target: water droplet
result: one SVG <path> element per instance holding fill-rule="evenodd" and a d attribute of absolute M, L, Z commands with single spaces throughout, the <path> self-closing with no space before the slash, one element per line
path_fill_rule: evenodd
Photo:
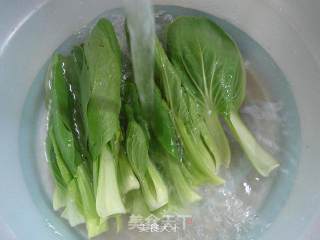
<path fill-rule="evenodd" d="M 245 189 L 245 191 L 249 196 L 251 193 L 251 187 L 248 183 L 244 182 L 243 185 Z"/>

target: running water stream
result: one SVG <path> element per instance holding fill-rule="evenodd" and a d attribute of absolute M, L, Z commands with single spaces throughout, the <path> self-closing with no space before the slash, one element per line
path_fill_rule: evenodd
<path fill-rule="evenodd" d="M 152 115 L 153 101 L 153 95 L 154 83 L 153 78 L 154 52 L 155 30 L 154 16 L 152 6 L 149 0 L 123 0 L 124 7 L 126 15 L 127 31 L 129 32 L 130 38 L 129 42 L 133 69 L 134 80 L 137 86 L 142 107 L 144 116 L 146 119 L 150 119 Z"/>

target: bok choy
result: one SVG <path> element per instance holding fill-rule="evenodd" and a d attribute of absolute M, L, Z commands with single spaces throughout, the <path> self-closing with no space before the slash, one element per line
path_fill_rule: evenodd
<path fill-rule="evenodd" d="M 66 56 L 55 52 L 48 70 L 48 130 L 46 144 L 46 152 L 55 187 L 53 195 L 53 208 L 73 226 L 85 223 L 89 239 L 108 230 L 110 218 L 115 220 L 118 232 L 122 225 L 122 215 L 131 214 L 147 217 L 151 214 L 161 217 L 165 212 L 178 211 L 187 206 L 202 199 L 197 189 L 205 184 L 219 185 L 225 182 L 219 175 L 219 169 L 229 166 L 231 157 L 229 143 L 220 120 L 224 119 L 249 159 L 260 174 L 266 176 L 280 164 L 258 144 L 253 135 L 242 121 L 238 112 L 245 97 L 246 77 L 241 55 L 237 46 L 225 32 L 209 19 L 201 17 L 179 17 L 167 27 L 167 42 L 162 43 L 157 39 L 149 45 L 154 45 L 154 62 L 149 62 L 147 66 L 154 65 L 154 79 L 147 73 L 135 71 L 143 71 L 143 60 L 135 70 L 136 55 L 128 56 L 121 51 L 112 23 L 105 19 L 100 19 L 91 30 L 86 40 L 73 48 Z M 122 81 L 122 76 L 124 69 L 123 60 L 133 64 L 127 68 L 134 73 Z M 150 77 L 151 89 L 141 85 Z"/>
<path fill-rule="evenodd" d="M 113 28 L 111 23 L 105 19 L 101 19 L 92 30 L 90 35 L 84 46 L 84 50 L 87 62 L 89 87 L 89 98 L 87 106 L 87 114 L 89 133 L 89 144 L 90 150 L 93 160 L 93 184 L 96 196 L 96 206 L 99 216 L 104 219 L 116 214 L 122 214 L 126 212 L 120 194 L 117 178 L 116 165 L 117 167 L 118 148 L 113 146 L 119 145 L 120 126 L 119 117 L 121 105 L 120 92 L 121 68 L 121 59 L 120 48 Z"/>
<path fill-rule="evenodd" d="M 181 79 L 176 70 L 169 60 L 159 41 L 157 40 L 155 50 L 155 70 L 159 84 L 163 92 L 169 107 L 171 110 L 171 117 L 175 124 L 175 128 L 178 133 L 184 149 L 186 166 L 192 173 L 196 173 L 201 176 L 201 180 L 199 177 L 196 182 L 208 181 L 217 184 L 224 183 L 222 179 L 215 175 L 217 171 L 215 160 L 216 156 L 212 154 L 197 128 L 190 120 L 197 115 L 197 111 L 188 107 L 188 101 L 192 99 L 184 92 L 181 83 Z M 219 149 L 214 146 L 213 148 L 219 151 Z"/>
<path fill-rule="evenodd" d="M 220 139 L 220 143 L 219 148 L 223 150 L 223 156 L 228 165 L 230 158 L 229 148 L 226 137 L 219 122 L 218 112 L 224 117 L 247 156 L 253 165 L 262 176 L 268 176 L 271 171 L 279 165 L 276 160 L 259 145 L 240 118 L 238 111 L 245 97 L 246 76 L 241 55 L 237 46 L 231 38 L 219 27 L 214 23 L 208 19 L 203 17 L 179 17 L 168 27 L 167 38 L 168 52 L 174 65 L 181 73 L 183 84 L 190 94 L 196 97 L 203 109 L 203 113 L 209 128 L 215 139 Z"/>
<path fill-rule="evenodd" d="M 138 97 L 132 83 L 127 83 L 127 92 L 125 109 L 128 122 L 126 134 L 126 148 L 128 159 L 134 172 L 138 179 L 141 187 L 141 191 L 147 205 L 151 211 L 155 210 L 162 207 L 168 203 L 168 191 L 160 173 L 156 168 L 150 157 L 150 136 L 148 133 L 148 129 L 145 128 L 145 125 L 140 125 L 138 121 L 135 117 L 141 113 L 141 109 Z"/>
<path fill-rule="evenodd" d="M 70 77 L 75 75 L 68 73 L 73 70 L 69 65 L 72 60 L 59 55 L 55 55 L 51 67 L 49 76 L 50 92 L 51 99 L 49 117 L 49 125 L 47 145 L 49 157 L 54 175 L 57 183 L 54 199 L 54 204 L 56 208 L 65 207 L 62 213 L 63 217 L 67 218 L 72 226 L 80 224 L 85 220 L 89 236 L 95 236 L 106 230 L 107 226 L 106 223 L 101 223 L 95 207 L 94 194 L 92 186 L 89 178 L 90 172 L 90 163 L 80 148 L 77 148 L 77 138 L 73 133 L 72 129 L 74 128 L 75 120 L 73 116 L 74 111 L 68 110 L 74 107 L 74 100 L 70 91 L 73 85 L 73 79 Z M 62 196 L 65 199 L 63 204 Z"/>

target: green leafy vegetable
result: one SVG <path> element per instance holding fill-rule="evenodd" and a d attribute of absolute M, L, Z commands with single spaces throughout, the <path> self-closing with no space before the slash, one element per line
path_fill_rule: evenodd
<path fill-rule="evenodd" d="M 222 114 L 229 124 L 248 157 L 254 166 L 261 175 L 267 176 L 271 170 L 278 166 L 278 163 L 267 153 L 262 149 L 254 139 L 239 117 L 237 112 L 243 101 L 245 96 L 245 87 L 246 83 L 245 72 L 240 52 L 237 46 L 225 32 L 213 22 L 206 18 L 202 17 L 179 17 L 169 26 L 167 35 L 168 47 L 170 58 L 183 77 L 182 78 L 183 84 L 190 93 L 195 96 L 203 108 L 206 121 L 214 139 L 220 139 L 219 149 L 222 149 L 221 155 L 228 165 L 230 157 L 229 147 L 224 133 L 217 116 L 218 112 Z"/>
<path fill-rule="evenodd" d="M 227 121 L 234 135 L 240 144 L 249 159 L 255 168 L 262 176 L 267 177 L 270 173 L 273 170 L 279 166 L 279 163 L 268 153 L 258 144 L 256 140 L 252 134 L 244 124 L 241 119 L 238 113 L 232 111 L 228 117 Z"/>
<path fill-rule="evenodd" d="M 214 79 L 218 72 L 224 72 L 224 69 L 221 70 L 219 59 L 216 54 L 212 54 L 217 44 L 218 51 L 228 51 L 228 46 L 224 39 L 219 41 L 215 38 L 208 42 L 211 46 L 203 45 L 205 44 L 210 33 L 206 32 L 201 35 L 196 34 L 203 31 L 197 22 L 195 17 L 181 17 L 174 21 L 168 28 L 168 50 L 171 58 L 174 64 L 177 68 L 180 74 L 182 82 L 190 94 L 194 95 L 197 99 L 202 108 L 202 114 L 207 122 L 208 129 L 212 135 L 213 139 L 216 139 L 215 156 L 218 162 L 223 162 L 228 167 L 230 160 L 230 151 L 229 144 L 217 116 L 218 112 L 216 102 L 220 95 L 215 93 L 213 89 L 215 85 Z M 192 39 L 183 39 L 186 35 L 192 37 Z M 183 42 L 181 46 L 177 46 L 177 41 Z M 197 28 L 197 33 L 192 32 L 194 28 Z"/>
<path fill-rule="evenodd" d="M 177 210 L 181 209 L 181 207 L 189 205 L 191 203 L 196 202 L 201 200 L 200 196 L 193 188 L 190 182 L 186 178 L 182 169 L 183 167 L 182 162 L 178 162 L 171 156 L 164 152 L 162 148 L 156 148 L 160 146 L 154 145 L 151 154 L 153 160 L 158 163 L 161 167 L 161 172 L 163 172 L 167 185 L 170 186 L 169 191 L 169 207 Z"/>
<path fill-rule="evenodd" d="M 82 149 L 76 147 L 79 139 L 73 134 L 74 124 L 73 114 L 75 112 L 69 109 L 75 109 L 75 105 L 70 96 L 70 88 L 71 72 L 73 69 L 64 67 L 70 66 L 67 63 L 68 59 L 60 55 L 55 55 L 51 70 L 52 79 L 50 79 L 51 91 L 50 89 L 51 100 L 50 109 L 49 132 L 47 145 L 50 150 L 50 156 L 53 168 L 55 178 L 59 183 L 57 191 L 66 195 L 63 203 L 54 202 L 56 208 L 65 207 L 62 216 L 68 219 L 71 225 L 76 225 L 82 223 L 85 218 L 89 236 L 94 236 L 100 233 L 102 229 L 97 229 L 96 226 L 91 224 L 92 221 L 101 222 L 96 212 L 95 205 L 88 207 L 88 200 L 92 190 L 91 184 L 87 176 L 83 174 L 87 171 L 88 165 L 88 161 L 82 153 L 78 151 Z M 81 187 L 85 182 L 85 188 Z M 60 183 L 63 179 L 63 184 Z M 61 195 L 59 201 L 61 200 Z"/>
<path fill-rule="evenodd" d="M 168 200 L 168 193 L 167 188 L 160 174 L 151 161 L 149 157 L 149 147 L 148 140 L 143 130 L 139 124 L 132 118 L 129 122 L 127 130 L 126 147 L 127 152 L 129 161 L 133 170 L 139 181 L 141 188 L 142 193 L 147 204 L 150 210 L 153 211 L 167 204 Z"/>
<path fill-rule="evenodd" d="M 135 190 L 130 192 L 126 195 L 126 204 L 128 211 L 134 215 L 138 215 L 144 217 L 148 217 L 151 213 L 145 201 L 145 199 L 140 189 L 139 190 Z"/>
<path fill-rule="evenodd" d="M 103 152 L 102 152 L 100 160 L 99 173 L 99 177 L 98 182 L 102 184 L 98 184 L 96 205 L 99 216 L 105 219 L 112 215 L 119 214 L 124 214 L 126 211 L 121 199 L 117 179 L 116 172 L 115 160 L 111 152 L 108 148 L 104 148 Z"/>
<path fill-rule="evenodd" d="M 160 43 L 157 40 L 156 44 L 155 57 L 155 68 L 159 83 L 164 93 L 165 97 L 172 112 L 172 117 L 175 124 L 175 127 L 178 133 L 184 148 L 186 158 L 185 159 L 187 168 L 192 172 L 196 171 L 202 173 L 204 175 L 203 179 L 207 179 L 211 182 L 217 184 L 223 183 L 223 180 L 216 176 L 215 156 L 211 155 L 201 138 L 201 135 L 190 121 L 193 115 L 198 114 L 187 106 L 188 97 L 181 85 L 181 79 L 173 66 L 167 57 Z"/>
<path fill-rule="evenodd" d="M 90 86 L 90 96 L 87 108 L 87 113 L 89 132 L 89 145 L 93 160 L 93 182 L 96 195 L 96 205 L 99 216 L 105 219 L 112 215 L 125 213 L 125 208 L 122 202 L 119 188 L 117 180 L 116 159 L 118 156 L 118 151 L 114 147 L 117 143 L 120 130 L 119 116 L 121 104 L 120 95 L 121 67 L 121 57 L 120 50 L 112 24 L 105 19 L 100 19 L 96 25 L 92 30 L 90 35 L 84 46 L 84 50 L 87 61 Z"/>
<path fill-rule="evenodd" d="M 65 200 L 65 204 L 64 202 L 65 208 L 61 215 L 64 218 L 68 220 L 71 226 L 75 226 L 80 224 L 85 223 L 85 221 L 82 210 L 82 203 L 80 193 L 78 189 L 77 184 L 75 179 L 72 179 L 68 185 L 68 188 L 66 193 Z"/>
<path fill-rule="evenodd" d="M 89 80 L 90 84 L 90 98 L 87 109 L 88 123 L 90 129 L 89 134 L 89 142 L 92 156 L 95 161 L 98 158 L 106 144 L 111 141 L 114 136 L 119 130 L 119 116 L 121 103 L 120 98 L 121 63 L 120 49 L 111 23 L 105 19 L 101 19 L 92 30 L 90 35 L 84 46 L 85 55 L 87 60 Z"/>
<path fill-rule="evenodd" d="M 134 117 L 138 118 L 140 123 L 145 126 L 144 131 L 147 137 L 154 142 L 148 145 L 150 145 L 148 153 L 154 163 L 163 167 L 161 169 L 166 178 L 168 185 L 172 186 L 171 189 L 172 194 L 170 194 L 169 198 L 173 199 L 173 202 L 178 201 L 178 205 L 185 205 L 195 201 L 200 200 L 200 196 L 194 191 L 182 173 L 180 168 L 182 164 L 181 159 L 182 158 L 179 147 L 178 139 L 170 114 L 169 109 L 161 97 L 160 91 L 156 88 L 154 94 L 153 120 L 150 124 L 152 134 L 149 134 L 148 128 L 146 122 L 140 119 L 140 107 L 138 95 L 138 91 L 136 88 L 134 83 L 128 82 L 127 85 L 127 89 L 130 103 L 133 107 L 132 113 Z M 151 149 L 151 145 L 153 145 L 153 149 Z"/>
<path fill-rule="evenodd" d="M 87 229 L 89 238 L 99 235 L 101 233 L 106 231 L 108 226 L 107 225 L 106 221 L 102 220 L 101 222 L 101 220 L 97 213 L 96 207 L 96 203 L 94 194 L 90 178 L 85 167 L 81 164 L 78 169 L 78 175 L 77 182 L 81 197 L 81 199 L 83 207 L 83 213 L 86 220 Z"/>
<path fill-rule="evenodd" d="M 85 222 L 89 239 L 109 230 L 109 220 L 115 221 L 116 231 L 120 231 L 123 225 L 122 216 L 127 213 L 147 217 L 151 214 L 161 218 L 164 214 L 180 211 L 182 207 L 201 200 L 201 196 L 196 192 L 196 187 L 206 183 L 223 184 L 224 180 L 217 175 L 221 166 L 228 167 L 230 162 L 230 151 L 228 142 L 220 122 L 220 116 L 225 120 L 251 162 L 261 175 L 266 176 L 279 164 L 257 142 L 240 118 L 238 111 L 245 97 L 245 73 L 240 52 L 236 45 L 225 32 L 207 18 L 195 17 L 180 17 L 168 26 L 167 46 L 170 59 L 157 39 L 145 48 L 135 41 L 131 57 L 134 81 L 126 80 L 121 82 L 123 63 L 122 58 L 127 56 L 122 54 L 112 25 L 107 19 L 100 19 L 93 28 L 84 43 L 73 47 L 69 55 L 54 54 L 47 74 L 48 82 L 46 101 L 49 113 L 48 135 L 46 142 L 46 152 L 55 187 L 53 195 L 53 208 L 74 227 Z M 149 55 L 150 46 L 154 46 L 154 63 L 151 59 L 145 67 L 135 51 L 139 49 L 145 50 L 142 55 Z M 154 65 L 155 79 L 150 79 L 149 65 Z M 135 36 L 135 40 L 144 36 Z"/>
<path fill-rule="evenodd" d="M 119 186 L 122 194 L 125 195 L 129 192 L 133 190 L 136 190 L 140 188 L 140 185 L 136 177 L 133 172 L 129 162 L 128 161 L 125 151 L 122 149 L 119 154 L 118 165 L 118 176 Z"/>

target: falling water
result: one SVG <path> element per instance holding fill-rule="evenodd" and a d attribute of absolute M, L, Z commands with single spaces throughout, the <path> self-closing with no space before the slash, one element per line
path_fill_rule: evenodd
<path fill-rule="evenodd" d="M 137 86 L 144 116 L 148 119 L 152 116 L 154 80 L 153 79 L 153 61 L 154 53 L 155 29 L 154 16 L 152 6 L 149 0 L 123 0 L 124 7 L 127 19 L 127 27 L 130 37 L 130 44 L 131 56 L 134 73 L 134 80 Z"/>

